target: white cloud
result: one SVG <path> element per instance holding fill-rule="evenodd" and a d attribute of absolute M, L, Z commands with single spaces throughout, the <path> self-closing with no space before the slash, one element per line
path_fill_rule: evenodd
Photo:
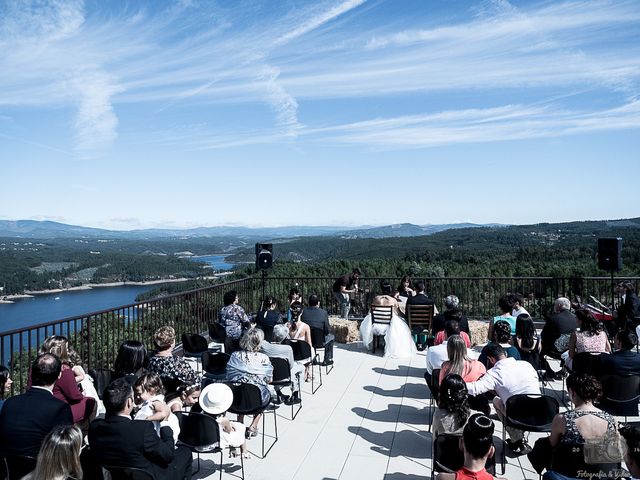
<path fill-rule="evenodd" d="M 321 137 L 323 142 L 330 141 L 346 144 L 353 144 L 386 148 L 422 148 L 469 143 L 483 143 L 542 138 L 549 138 L 611 130 L 640 129 L 640 100 L 633 99 L 623 105 L 613 108 L 590 112 L 565 110 L 549 106 L 510 105 L 491 108 L 447 111 L 431 114 L 384 118 L 306 131 L 307 135 Z"/>

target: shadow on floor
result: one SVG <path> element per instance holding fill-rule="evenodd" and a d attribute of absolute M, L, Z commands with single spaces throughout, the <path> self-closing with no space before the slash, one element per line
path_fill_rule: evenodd
<path fill-rule="evenodd" d="M 401 473 L 397 472 L 393 473 L 386 473 L 383 480 L 426 480 L 424 479 L 428 477 L 418 475 Z"/>
<path fill-rule="evenodd" d="M 361 427 L 348 427 L 348 431 L 360 437 L 369 443 L 373 444 L 371 450 L 390 457 L 407 457 L 413 459 L 431 459 L 431 436 L 426 432 L 421 432 L 414 430 L 388 431 L 380 433 Z"/>
<path fill-rule="evenodd" d="M 373 370 L 375 373 L 402 377 L 414 377 L 424 379 L 424 372 L 426 369 L 426 367 L 423 369 L 415 367 L 410 367 L 402 366 L 397 369 L 390 369 L 379 367 L 374 367 Z"/>
<path fill-rule="evenodd" d="M 402 398 L 404 397 L 416 399 L 422 399 L 427 400 L 429 397 L 429 393 L 426 384 L 407 383 L 403 386 L 393 390 L 385 390 L 379 387 L 368 385 L 363 387 L 364 390 L 375 394 L 387 397 Z"/>
<path fill-rule="evenodd" d="M 374 412 L 368 409 L 360 407 L 353 407 L 351 410 L 360 417 L 375 421 L 397 423 L 395 422 L 405 423 L 410 419 L 412 425 L 428 425 L 428 421 L 429 415 L 425 409 L 406 405 L 394 404 L 389 404 L 385 410 Z"/>

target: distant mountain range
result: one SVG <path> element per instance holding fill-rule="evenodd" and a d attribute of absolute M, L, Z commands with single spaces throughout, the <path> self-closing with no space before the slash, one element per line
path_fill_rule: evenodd
<path fill-rule="evenodd" d="M 446 230 L 459 228 L 504 226 L 499 224 L 474 224 L 470 223 L 425 225 L 417 225 L 406 223 L 383 226 L 365 226 L 355 227 L 333 226 L 300 226 L 266 227 L 259 228 L 230 226 L 202 227 L 187 229 L 144 229 L 125 231 L 119 231 L 71 225 L 50 221 L 19 220 L 15 221 L 0 220 L 0 237 L 14 237 L 36 239 L 65 238 L 111 238 L 143 240 L 143 239 L 211 237 L 232 237 L 249 240 L 263 240 L 317 236 L 332 236 L 344 238 L 385 238 L 423 236 Z"/>

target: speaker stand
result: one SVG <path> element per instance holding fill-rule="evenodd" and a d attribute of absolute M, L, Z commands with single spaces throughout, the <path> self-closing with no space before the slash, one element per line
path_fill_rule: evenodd
<path fill-rule="evenodd" d="M 263 269 L 262 271 L 261 280 L 262 296 L 262 300 L 260 301 L 264 301 L 265 296 L 266 284 L 267 271 Z M 613 271 L 612 274 L 613 276 Z"/>

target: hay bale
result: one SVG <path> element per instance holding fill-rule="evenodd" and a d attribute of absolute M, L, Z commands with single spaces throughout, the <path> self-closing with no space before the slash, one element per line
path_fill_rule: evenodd
<path fill-rule="evenodd" d="M 347 343 L 360 341 L 360 334 L 357 321 L 346 320 L 335 316 L 329 316 L 329 322 L 331 331 L 335 337 L 335 341 L 339 343 Z"/>
<path fill-rule="evenodd" d="M 467 323 L 469 323 L 470 338 L 472 346 L 482 344 L 486 342 L 488 331 L 489 323 L 485 321 L 475 320 L 471 320 Z"/>

